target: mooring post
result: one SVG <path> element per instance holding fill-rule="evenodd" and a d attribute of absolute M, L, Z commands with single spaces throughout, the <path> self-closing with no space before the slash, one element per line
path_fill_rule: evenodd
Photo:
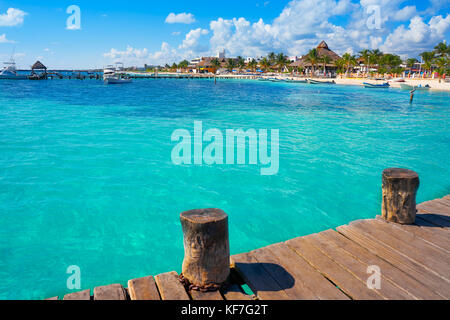
<path fill-rule="evenodd" d="M 415 222 L 416 212 L 416 195 L 419 185 L 419 177 L 417 173 L 411 170 L 398 168 L 390 168 L 384 170 L 382 174 L 382 216 L 385 220 L 402 224 L 412 224 Z"/>
<path fill-rule="evenodd" d="M 181 213 L 180 217 L 184 238 L 184 245 L 185 255 L 182 267 L 182 277 L 192 287 L 200 289 L 217 290 L 228 278 L 230 271 L 230 255 L 228 225 L 228 217 L 226 213 L 219 209 L 199 209 L 188 211 Z"/>

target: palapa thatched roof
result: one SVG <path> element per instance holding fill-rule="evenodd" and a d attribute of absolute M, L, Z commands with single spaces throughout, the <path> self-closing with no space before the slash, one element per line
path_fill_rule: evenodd
<path fill-rule="evenodd" d="M 331 50 L 329 48 L 326 42 L 322 41 L 317 47 L 317 52 L 319 57 L 326 55 L 326 56 L 330 57 L 330 63 L 326 65 L 326 66 L 330 67 L 335 66 L 335 61 L 336 61 L 341 58 L 341 57 Z M 293 62 L 290 66 L 295 67 L 310 67 L 311 63 L 307 60 L 307 55 L 304 55 L 302 58 L 297 61 Z M 321 65 L 320 61 L 317 65 Z"/>
<path fill-rule="evenodd" d="M 39 61 L 38 61 L 32 66 L 32 70 L 47 70 L 47 68 Z"/>

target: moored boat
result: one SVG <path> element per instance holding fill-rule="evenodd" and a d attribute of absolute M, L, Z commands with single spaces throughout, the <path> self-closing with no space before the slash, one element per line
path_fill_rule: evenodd
<path fill-rule="evenodd" d="M 16 65 L 13 59 L 12 58 L 10 62 L 6 62 L 3 64 L 7 65 L 0 71 L 0 79 L 7 80 L 27 80 L 29 76 L 25 75 L 20 75 L 18 74 L 16 69 Z"/>
<path fill-rule="evenodd" d="M 120 84 L 131 83 L 133 79 L 128 78 L 124 78 L 120 76 L 122 75 L 116 73 L 116 69 L 112 66 L 107 66 L 104 70 L 103 75 L 103 79 L 105 84 Z"/>
<path fill-rule="evenodd" d="M 335 84 L 335 81 L 334 80 L 330 81 L 322 81 L 310 79 L 305 80 L 310 84 Z"/>
<path fill-rule="evenodd" d="M 401 89 L 410 90 L 414 90 L 412 89 L 419 90 L 429 90 L 431 88 L 428 84 L 424 86 L 421 85 L 415 86 L 410 85 L 403 83 L 400 84 Z"/>
<path fill-rule="evenodd" d="M 364 82 L 363 84 L 365 88 L 389 88 L 390 86 L 388 82 L 381 84 L 376 84 L 368 83 Z"/>

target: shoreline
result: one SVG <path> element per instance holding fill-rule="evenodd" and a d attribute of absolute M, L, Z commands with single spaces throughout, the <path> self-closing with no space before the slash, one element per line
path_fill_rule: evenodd
<path fill-rule="evenodd" d="M 392 81 L 395 79 L 381 80 L 376 80 L 365 78 L 340 78 L 339 76 L 335 78 L 300 77 L 286 74 L 255 75 L 251 74 L 225 74 L 221 75 L 205 74 L 179 73 L 171 72 L 161 72 L 157 75 L 165 76 L 203 78 L 209 78 L 207 77 L 222 79 L 226 78 L 231 79 L 255 80 L 259 78 L 274 78 L 282 80 L 287 79 L 311 79 L 320 81 L 333 80 L 339 85 L 343 85 L 364 86 L 364 82 L 379 84 L 388 82 L 392 88 L 400 88 L 400 84 L 402 83 L 414 86 L 421 86 L 430 85 L 430 90 L 437 91 L 450 91 L 450 82 L 446 82 L 442 79 L 413 79 L 405 78 L 405 82 L 400 82 Z M 144 76 L 149 75 L 145 73 L 133 72 L 131 74 Z"/>

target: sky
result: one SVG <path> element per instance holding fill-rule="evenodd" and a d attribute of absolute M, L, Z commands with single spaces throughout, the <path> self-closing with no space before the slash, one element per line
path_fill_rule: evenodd
<path fill-rule="evenodd" d="M 227 56 L 257 57 L 266 55 L 270 52 L 282 52 L 290 56 L 301 56 L 325 39 L 331 49 L 339 54 L 347 52 L 356 54 L 363 49 L 379 49 L 384 52 L 398 54 L 402 57 L 417 57 L 419 53 L 433 48 L 437 43 L 450 38 L 450 0 L 337 0 L 254 0 L 236 0 L 218 1 L 194 0 L 148 1 L 60 0 L 30 0 L 0 1 L 0 59 L 7 61 L 13 54 L 19 68 L 28 68 L 38 59 L 52 69 L 99 68 L 120 61 L 127 66 L 160 65 L 203 56 L 214 56 L 225 48 Z"/>

